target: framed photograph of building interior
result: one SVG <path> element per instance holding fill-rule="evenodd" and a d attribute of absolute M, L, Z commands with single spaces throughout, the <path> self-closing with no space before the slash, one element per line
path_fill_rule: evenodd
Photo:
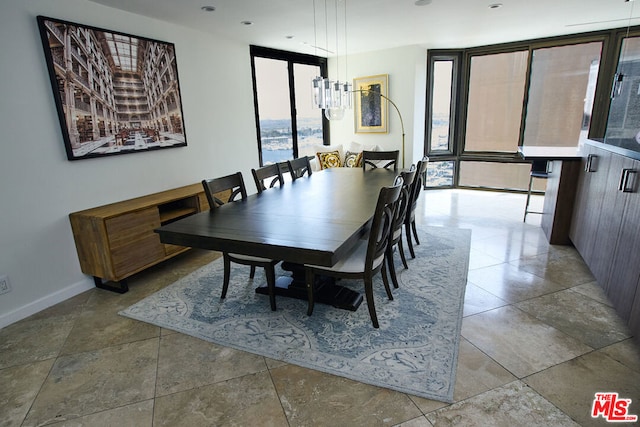
<path fill-rule="evenodd" d="M 354 99 L 354 109 L 355 133 L 388 133 L 388 104 L 383 97 L 387 97 L 388 85 L 388 74 L 355 78 L 353 83 Z"/>
<path fill-rule="evenodd" d="M 187 145 L 183 117 L 175 49 L 174 44 L 46 17 L 38 15 L 37 19 L 68 160 L 74 160 L 148 151 Z"/>

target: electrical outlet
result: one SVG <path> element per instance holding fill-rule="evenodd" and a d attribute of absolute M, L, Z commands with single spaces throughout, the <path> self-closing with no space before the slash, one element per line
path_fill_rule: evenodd
<path fill-rule="evenodd" d="M 0 277 L 0 295 L 3 294 L 7 293 L 11 291 L 11 287 L 8 276 L 4 275 Z"/>

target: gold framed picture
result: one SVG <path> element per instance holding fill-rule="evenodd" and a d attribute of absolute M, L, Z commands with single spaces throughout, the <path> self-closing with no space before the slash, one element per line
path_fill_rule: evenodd
<path fill-rule="evenodd" d="M 388 88 L 388 74 L 354 78 L 353 88 L 354 94 L 354 121 L 356 133 L 388 133 L 388 104 L 386 100 Z"/>

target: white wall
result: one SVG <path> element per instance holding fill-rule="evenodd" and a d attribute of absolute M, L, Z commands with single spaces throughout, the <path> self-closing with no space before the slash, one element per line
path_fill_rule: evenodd
<path fill-rule="evenodd" d="M 0 5 L 0 127 L 2 131 L 0 142 L 0 275 L 9 275 L 12 291 L 0 296 L 0 328 L 94 286 L 91 278 L 81 273 L 68 218 L 71 212 L 197 182 L 204 178 L 240 171 L 246 176 L 258 164 L 249 53 L 248 46 L 223 40 L 185 28 L 104 7 L 85 0 L 2 0 Z M 188 147 L 167 150 L 69 162 L 66 157 L 36 20 L 37 14 L 175 43 Z"/>
<path fill-rule="evenodd" d="M 351 81 L 355 78 L 388 73 L 388 96 L 397 106 L 403 118 L 405 133 L 405 151 L 404 158 L 406 167 L 422 158 L 424 143 L 424 127 L 426 87 L 426 49 L 415 46 L 409 46 L 400 48 L 347 56 L 347 80 Z M 348 110 L 342 121 L 331 121 L 331 143 L 347 146 L 352 141 L 365 145 L 378 145 L 385 150 L 402 149 L 402 134 L 400 120 L 394 107 L 389 105 L 389 130 L 388 134 L 366 133 L 355 133 L 354 122 L 354 110 Z M 344 81 L 344 59 L 340 57 L 341 68 L 339 78 Z M 329 60 L 329 71 L 335 73 L 335 62 Z M 337 78 L 334 73 L 331 78 Z"/>
<path fill-rule="evenodd" d="M 13 289 L 0 297 L 0 328 L 92 287 L 92 279 L 81 272 L 69 223 L 68 213 L 197 182 L 204 178 L 240 171 L 247 177 L 258 163 L 249 52 L 248 46 L 159 21 L 109 8 L 84 0 L 3 0 L 0 5 L 0 128 L 3 132 L 0 141 L 0 275 L 8 275 Z M 69 162 L 66 157 L 36 20 L 37 14 L 175 43 L 188 147 L 167 150 Z M 407 166 L 422 156 L 423 139 L 425 50 L 415 46 L 348 57 L 349 78 L 389 73 L 389 96 L 398 106 L 403 116 L 406 134 L 405 161 Z M 400 123 L 394 109 L 390 109 L 389 134 L 354 134 L 353 110 L 340 122 L 331 123 L 332 142 L 377 144 L 386 149 L 401 149 Z"/>

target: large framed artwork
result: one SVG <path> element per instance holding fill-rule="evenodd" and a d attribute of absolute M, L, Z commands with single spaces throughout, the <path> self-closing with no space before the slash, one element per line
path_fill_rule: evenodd
<path fill-rule="evenodd" d="M 384 98 L 387 96 L 388 86 L 388 74 L 355 78 L 353 86 L 354 90 L 355 130 L 356 133 L 388 133 L 388 104 Z"/>
<path fill-rule="evenodd" d="M 68 160 L 92 158 L 185 146 L 187 146 L 174 44 L 41 16 L 37 19 Z"/>

